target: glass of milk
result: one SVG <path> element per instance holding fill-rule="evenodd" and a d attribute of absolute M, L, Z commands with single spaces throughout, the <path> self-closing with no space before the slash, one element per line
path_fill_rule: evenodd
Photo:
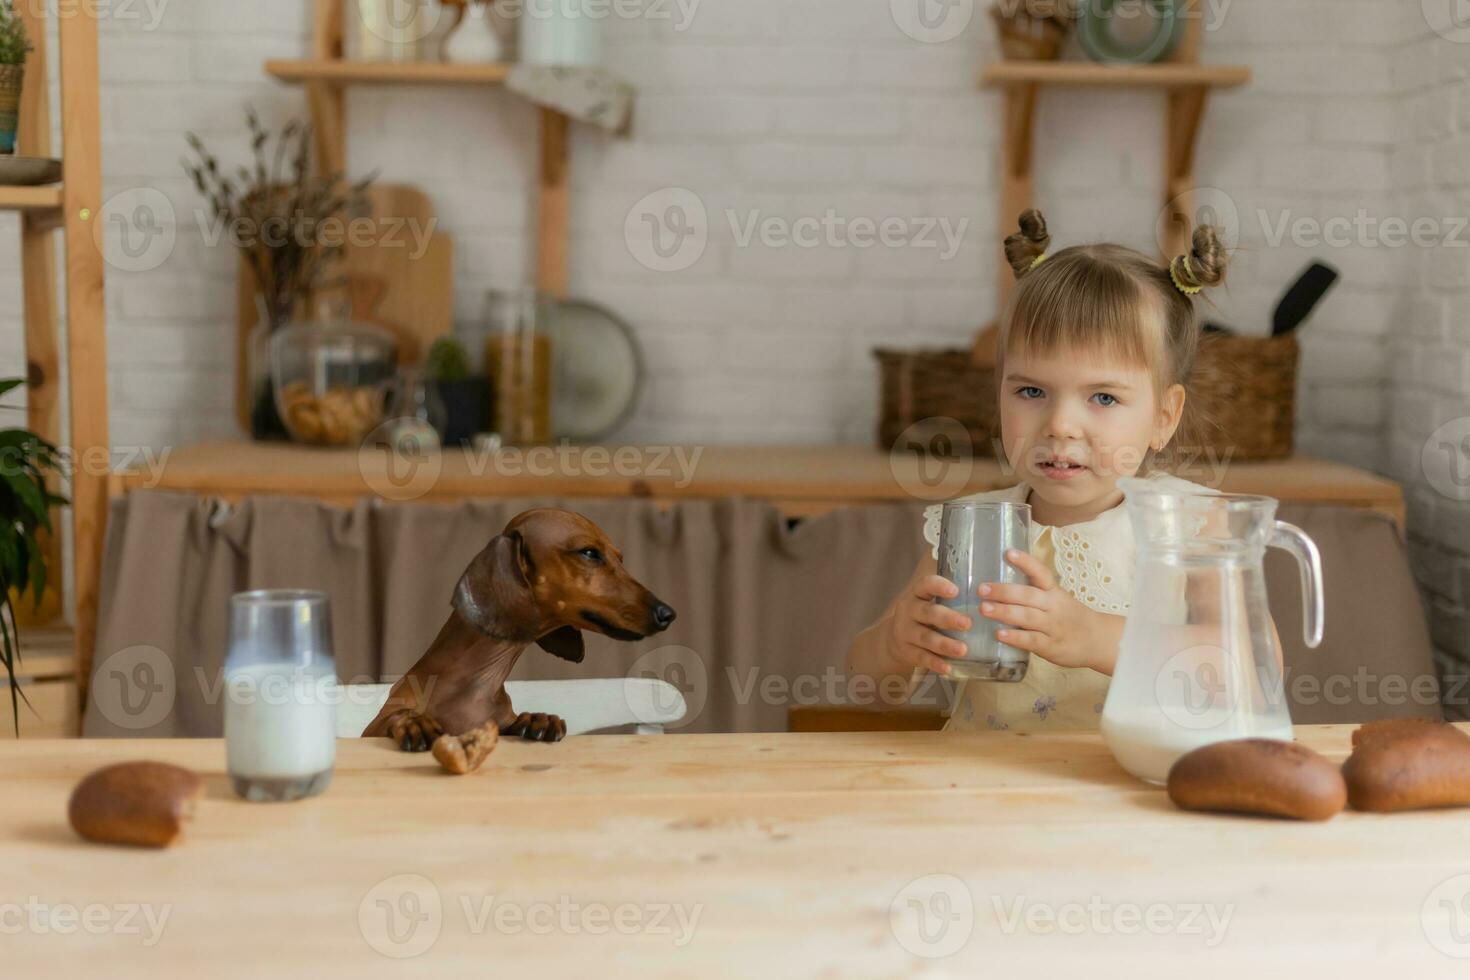
<path fill-rule="evenodd" d="M 292 590 L 259 590 L 234 594 L 231 599 L 228 654 L 226 659 L 224 726 L 228 769 L 236 794 L 250 801 L 289 801 L 315 795 L 328 787 L 335 759 L 337 680 L 333 655 L 329 597 L 323 592 Z"/>

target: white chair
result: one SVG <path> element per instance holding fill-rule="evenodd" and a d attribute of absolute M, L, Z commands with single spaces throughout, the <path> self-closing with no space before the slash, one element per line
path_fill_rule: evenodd
<path fill-rule="evenodd" d="M 638 734 L 663 734 L 664 726 L 681 720 L 686 712 L 686 704 L 678 687 L 656 678 L 591 679 L 506 682 L 505 689 L 517 712 L 554 713 L 566 722 L 568 736 L 634 724 Z M 337 738 L 358 738 L 386 702 L 391 688 L 390 684 L 359 684 L 345 686 L 337 714 Z"/>

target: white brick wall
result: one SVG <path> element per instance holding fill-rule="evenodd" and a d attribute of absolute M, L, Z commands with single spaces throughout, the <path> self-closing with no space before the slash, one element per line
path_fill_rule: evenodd
<path fill-rule="evenodd" d="M 1405 485 L 1409 501 L 1409 541 L 1444 676 L 1462 676 L 1470 666 L 1470 503 L 1455 485 L 1454 472 L 1434 464 L 1448 453 L 1463 467 L 1468 453 L 1452 425 L 1470 413 L 1470 230 L 1447 224 L 1470 217 L 1470 94 L 1464 81 L 1470 72 L 1470 35 L 1452 42 L 1434 31 L 1419 14 L 1419 5 L 1412 5 L 1390 51 L 1394 80 L 1389 212 L 1411 219 L 1426 216 L 1445 221 L 1447 234 L 1454 234 L 1458 247 L 1406 248 L 1397 305 L 1385 338 L 1388 346 L 1387 472 Z M 1452 702 L 1445 709 L 1452 718 L 1470 718 L 1470 705 Z"/>
<path fill-rule="evenodd" d="M 764 439 L 869 441 L 877 418 L 873 344 L 960 344 L 993 314 L 999 94 L 976 89 L 975 76 L 996 51 L 983 5 L 958 39 L 933 45 L 912 40 L 896 25 L 887 0 L 700 0 L 688 30 L 649 20 L 608 21 L 608 64 L 640 87 L 632 139 L 612 140 L 579 126 L 574 135 L 573 291 L 616 308 L 639 328 L 654 376 L 626 439 Z M 1307 326 L 1300 435 L 1303 449 L 1381 468 L 1389 327 L 1426 307 L 1401 289 L 1413 269 L 1448 290 L 1467 276 L 1465 264 L 1413 265 L 1400 250 L 1268 243 L 1265 231 L 1286 216 L 1320 221 L 1384 207 L 1391 189 L 1462 173 L 1454 136 L 1467 110 L 1443 82 L 1406 123 L 1397 91 L 1448 69 L 1404 53 L 1411 30 L 1376 0 L 1261 0 L 1234 0 L 1204 42 L 1206 60 L 1251 64 L 1256 83 L 1212 99 L 1199 152 L 1199 182 L 1226 191 L 1241 219 L 1242 250 L 1217 317 L 1246 330 L 1264 331 L 1273 302 L 1306 260 L 1320 256 L 1344 269 L 1345 281 Z M 108 300 L 114 434 L 152 446 L 235 433 L 224 385 L 232 368 L 234 256 L 202 245 L 191 215 L 200 202 L 180 167 L 185 130 L 199 132 L 223 159 L 243 159 L 242 107 L 250 102 L 273 124 L 306 112 L 302 92 L 267 80 L 260 63 L 308 51 L 309 5 L 283 0 L 243 5 L 227 0 L 169 0 L 102 23 L 104 192 L 156 188 L 182 218 L 173 255 L 147 273 L 109 267 Z M 520 283 L 530 275 L 534 113 L 505 92 L 367 89 L 351 92 L 349 155 L 355 168 L 425 185 L 458 245 L 456 301 L 463 317 L 479 316 L 484 289 Z M 1061 245 L 1107 238 L 1151 250 L 1162 175 L 1162 118 L 1158 93 L 1072 91 L 1046 94 L 1037 119 L 1037 194 Z M 727 217 L 821 218 L 830 208 L 839 220 L 938 219 L 966 230 L 952 259 L 918 248 L 741 245 Z M 654 273 L 637 263 L 623 239 L 623 221 L 639 198 L 665 187 L 689 187 L 706 204 L 711 240 L 699 263 L 681 272 Z M 1390 153 L 1405 126 L 1447 138 Z M 14 277 L 0 277 L 0 295 L 17 295 Z M 14 337 L 17 318 L 4 312 L 0 327 Z"/>

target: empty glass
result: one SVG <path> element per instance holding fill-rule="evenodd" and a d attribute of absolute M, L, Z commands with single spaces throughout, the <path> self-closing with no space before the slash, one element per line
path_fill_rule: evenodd
<path fill-rule="evenodd" d="M 970 616 L 971 628 L 963 631 L 940 630 L 945 635 L 965 643 L 968 653 L 961 659 L 949 659 L 953 678 L 1015 682 L 1024 679 L 1029 665 L 1030 653 L 1000 642 L 995 634 L 1003 625 L 980 614 L 978 588 L 984 582 L 1027 584 L 1027 576 L 1004 559 L 1007 549 L 1029 552 L 1030 506 L 1024 503 L 956 500 L 943 505 L 938 552 L 938 574 L 959 587 L 956 599 L 934 601 Z"/>
<path fill-rule="evenodd" d="M 334 664 L 329 599 L 326 593 L 294 590 L 259 590 L 232 595 L 225 686 L 224 726 L 228 769 L 236 794 L 251 801 L 287 801 L 320 793 L 329 784 L 335 758 L 337 678 Z"/>

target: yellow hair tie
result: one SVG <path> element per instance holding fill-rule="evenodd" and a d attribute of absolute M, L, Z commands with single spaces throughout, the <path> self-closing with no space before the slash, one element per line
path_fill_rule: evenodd
<path fill-rule="evenodd" d="M 1048 257 L 1048 253 L 1042 253 L 1035 257 L 1027 270 L 1036 268 L 1040 264 Z"/>
<path fill-rule="evenodd" d="M 1183 260 L 1185 269 L 1191 277 L 1193 272 L 1188 255 L 1183 255 L 1170 262 L 1169 271 L 1172 282 L 1180 291 L 1188 295 L 1194 295 L 1200 293 L 1203 287 L 1199 286 L 1189 286 L 1182 282 L 1178 276 L 1175 264 L 1179 259 Z"/>

